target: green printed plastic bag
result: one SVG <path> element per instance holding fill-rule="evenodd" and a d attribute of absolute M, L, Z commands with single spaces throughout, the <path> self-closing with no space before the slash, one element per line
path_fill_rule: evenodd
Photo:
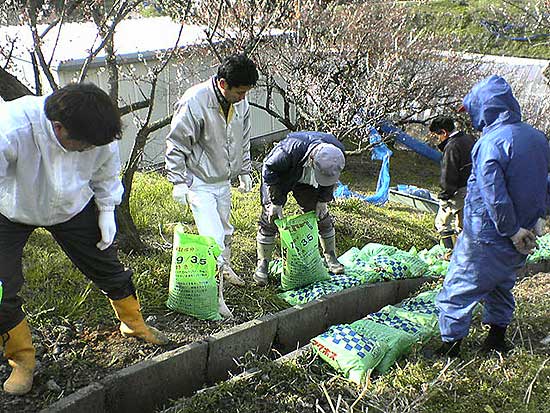
<path fill-rule="evenodd" d="M 312 283 L 318 281 L 329 280 L 328 270 L 325 267 L 319 251 L 318 242 L 318 233 L 317 220 L 314 210 L 310 212 L 296 216 L 284 218 L 275 222 L 279 229 L 282 249 L 283 269 L 283 273 L 281 277 L 281 287 L 284 291 L 298 288 Z"/>
<path fill-rule="evenodd" d="M 537 238 L 536 242 L 537 246 L 533 252 L 527 258 L 527 262 L 532 263 L 537 263 L 543 261 L 550 260 L 550 233 Z"/>
<path fill-rule="evenodd" d="M 428 291 L 418 294 L 417 296 L 403 300 L 399 308 L 409 311 L 432 315 L 436 317 L 438 316 L 439 312 L 435 302 L 437 294 L 439 293 L 440 289 Z"/>
<path fill-rule="evenodd" d="M 338 258 L 339 262 L 345 266 L 349 266 L 353 264 L 360 253 L 360 248 L 359 250 L 357 247 L 353 247 L 343 254 Z"/>
<path fill-rule="evenodd" d="M 390 327 L 401 330 L 414 336 L 417 341 L 425 342 L 431 338 L 432 336 L 431 332 L 425 327 L 407 318 L 403 318 L 401 314 L 396 313 L 397 308 L 392 306 L 387 306 L 377 312 L 372 313 L 363 318 L 377 323 L 384 324 Z"/>
<path fill-rule="evenodd" d="M 389 305 L 381 309 L 378 313 L 385 313 L 391 316 L 392 318 L 402 320 L 396 323 L 405 331 L 412 332 L 418 334 L 422 341 L 426 341 L 439 333 L 437 316 L 432 314 L 428 314 L 412 311 Z M 414 332 L 415 326 L 417 331 Z M 409 327 L 412 331 L 408 331 Z"/>
<path fill-rule="evenodd" d="M 359 250 L 350 253 L 353 249 L 348 251 L 346 254 L 350 254 L 347 257 L 347 263 L 343 265 L 345 265 L 345 273 L 361 279 L 362 283 L 372 283 L 377 282 L 382 280 L 381 274 L 373 269 L 369 264 L 369 260 L 364 253 Z"/>
<path fill-rule="evenodd" d="M 317 282 L 301 288 L 293 290 L 290 290 L 277 295 L 291 305 L 298 305 L 307 303 L 323 296 L 337 292 L 347 288 L 351 288 L 362 283 L 362 279 L 349 274 L 331 274 L 330 280 Z"/>
<path fill-rule="evenodd" d="M 408 277 L 415 278 L 421 277 L 427 274 L 429 268 L 428 264 L 423 261 L 419 258 L 412 254 L 404 251 L 399 250 L 390 256 L 392 259 L 401 263 L 405 265 L 408 269 Z"/>
<path fill-rule="evenodd" d="M 169 291 L 167 306 L 171 309 L 200 319 L 213 320 L 221 319 L 218 309 L 219 304 L 218 297 L 218 289 L 216 280 L 217 264 L 217 258 L 221 252 L 220 248 L 213 238 L 199 235 L 185 233 L 183 226 L 179 224 L 175 227 L 172 260 L 169 284 Z"/>
<path fill-rule="evenodd" d="M 388 350 L 387 344 L 383 341 L 377 341 L 360 335 L 346 324 L 332 326 L 328 331 L 316 337 L 311 340 L 312 347 L 319 356 L 334 368 L 339 371 L 347 378 L 354 383 L 361 384 L 367 376 L 367 372 L 375 368 L 382 359 Z"/>
<path fill-rule="evenodd" d="M 395 247 L 376 243 L 367 243 L 361 250 L 363 260 L 367 260 L 371 257 L 378 255 L 383 255 L 390 256 L 394 254 L 394 253 L 399 250 Z"/>
<path fill-rule="evenodd" d="M 286 291 L 277 295 L 279 297 L 291 305 L 298 305 L 305 304 L 326 295 L 341 291 L 343 287 L 332 283 L 329 281 L 321 281 L 296 289 Z"/>
<path fill-rule="evenodd" d="M 424 249 L 417 253 L 416 250 L 413 246 L 408 253 L 416 256 L 423 261 L 428 265 L 428 270 L 427 275 L 435 276 L 444 277 L 447 271 L 449 265 L 449 261 L 445 260 L 444 257 L 447 250 L 442 246 L 436 243 L 430 250 Z"/>
<path fill-rule="evenodd" d="M 387 280 L 391 280 L 408 278 L 410 273 L 409 269 L 407 265 L 399 261 L 394 260 L 393 258 L 385 255 L 377 255 L 370 258 L 368 262 L 368 266 L 373 270 L 379 273 L 382 279 Z"/>
<path fill-rule="evenodd" d="M 368 338 L 378 341 L 384 341 L 388 346 L 388 350 L 376 368 L 379 373 L 385 373 L 395 362 L 399 358 L 409 353 L 411 349 L 418 341 L 415 336 L 400 329 L 397 329 L 384 324 L 378 323 L 367 319 L 363 319 L 355 322 L 350 325 L 352 329 L 362 336 Z"/>

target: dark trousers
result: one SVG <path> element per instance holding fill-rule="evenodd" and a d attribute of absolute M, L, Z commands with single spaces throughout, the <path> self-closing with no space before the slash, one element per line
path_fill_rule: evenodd
<path fill-rule="evenodd" d="M 304 213 L 315 210 L 319 197 L 318 189 L 310 185 L 299 183 L 294 186 L 292 191 L 293 196 Z M 259 221 L 259 231 L 263 236 L 270 237 L 275 236 L 278 232 L 277 226 L 269 221 L 267 213 L 268 208 L 271 203 L 267 185 L 261 184 L 261 196 L 262 210 Z M 323 238 L 327 238 L 334 235 L 334 223 L 329 213 L 318 221 L 319 235 Z"/>
<path fill-rule="evenodd" d="M 136 293 L 131 279 L 132 271 L 124 268 L 117 255 L 117 249 L 114 244 L 102 252 L 95 246 L 101 237 L 98 225 L 98 213 L 93 199 L 81 212 L 67 222 L 45 227 L 51 234 L 77 268 L 111 299 L 115 300 L 125 298 Z M 0 279 L 3 284 L 3 297 L 0 306 L 0 334 L 4 334 L 20 323 L 25 316 L 21 308 L 22 300 L 18 295 L 24 281 L 22 270 L 22 257 L 23 249 L 30 235 L 38 227 L 12 222 L 0 213 Z M 58 293 L 63 294 L 63 290 Z"/>

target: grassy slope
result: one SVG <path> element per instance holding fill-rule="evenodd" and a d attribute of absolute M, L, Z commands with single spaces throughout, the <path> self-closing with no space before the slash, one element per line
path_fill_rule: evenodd
<path fill-rule="evenodd" d="M 378 379 L 357 404 L 355 411 L 365 411 L 366 406 L 385 406 L 386 411 L 405 411 L 403 406 L 419 403 L 418 411 L 459 412 L 468 411 L 550 411 L 548 388 L 548 365 L 537 376 L 537 372 L 548 355 L 536 343 L 550 329 L 548 275 L 546 278 L 528 279 L 524 282 L 526 288 L 518 293 L 518 316 L 513 328 L 516 333 L 515 342 L 522 347 L 508 360 L 486 359 L 476 354 L 475 349 L 483 334 L 477 324 L 466 347 L 467 355 L 463 363 L 452 366 L 443 373 L 444 363 L 428 361 L 415 354 L 385 377 Z M 102 294 L 73 267 L 48 234 L 37 230 L 26 247 L 24 263 L 27 282 L 22 293 L 33 326 L 47 330 L 63 323 L 80 323 L 86 330 L 113 331 L 116 325 L 112 311 Z M 335 404 L 339 395 L 350 404 L 359 396 L 361 390 L 352 387 L 322 363 L 307 354 L 304 360 L 279 367 L 267 362 L 260 363 L 266 373 L 239 384 L 226 383 L 214 391 L 192 399 L 187 410 L 196 412 L 233 411 L 313 411 L 317 399 L 325 411 L 330 411 L 322 386 Z M 141 294 L 145 314 L 161 315 L 190 325 L 194 330 L 222 328 L 213 322 L 198 322 L 183 316 L 171 315 L 165 307 L 171 254 L 170 245 L 173 227 L 182 217 L 182 211 L 171 199 L 170 186 L 164 178 L 153 173 L 137 175 L 132 202 L 136 223 L 152 248 L 146 255 L 123 254 L 123 261 L 134 269 L 136 285 Z M 357 201 L 349 200 L 336 203 L 331 209 L 335 217 L 339 251 L 371 242 L 381 242 L 407 249 L 414 245 L 420 249 L 434 244 L 433 217 L 396 204 L 378 208 Z M 234 191 L 233 221 L 237 230 L 233 263 L 236 269 L 249 278 L 254 268 L 255 252 L 254 238 L 259 207 L 257 185 L 253 193 L 244 195 Z M 265 289 L 257 289 L 252 286 L 243 289 L 229 288 L 225 299 L 242 321 L 284 308 L 286 304 L 277 299 L 275 284 Z M 391 164 L 392 185 L 405 183 L 437 189 L 438 166 L 409 152 L 395 151 Z M 371 194 L 375 187 L 379 164 L 366 158 L 349 160 L 342 180 L 355 190 Z M 528 386 L 536 375 L 529 404 L 523 402 Z M 190 231 L 194 231 L 190 214 L 185 212 L 183 218 Z M 288 211 L 296 210 L 296 205 L 290 204 Z M 111 338 L 101 344 L 109 347 Z"/>
<path fill-rule="evenodd" d="M 87 327 L 114 323 L 113 313 L 103 296 L 94 286 L 86 282 L 81 274 L 64 255 L 47 232 L 40 230 L 33 234 L 26 248 L 24 264 L 27 282 L 23 290 L 27 310 L 33 323 L 37 325 L 58 322 L 64 319 L 73 322 L 80 319 Z M 132 201 L 133 213 L 137 225 L 146 240 L 153 248 L 144 256 L 133 253 L 121 255 L 125 264 L 134 270 L 134 279 L 147 313 L 161 313 L 166 311 L 164 304 L 166 297 L 171 257 L 171 245 L 174 225 L 181 219 L 191 232 L 196 232 L 190 213 L 182 210 L 171 198 L 171 185 L 157 173 L 137 174 Z M 331 209 L 336 225 L 338 248 L 342 253 L 353 246 L 362 246 L 369 242 L 379 242 L 407 249 L 414 245 L 421 249 L 435 244 L 432 216 L 415 212 L 406 207 L 391 204 L 382 208 L 368 205 L 355 200 L 337 202 Z M 234 190 L 232 218 L 235 229 L 233 263 L 234 269 L 249 279 L 255 267 L 255 237 L 257 221 L 260 210 L 257 184 L 253 193 L 243 195 Z M 280 309 L 286 305 L 276 297 L 277 287 L 273 285 L 269 288 L 258 290 L 251 286 L 245 290 L 232 288 L 228 292 L 226 298 L 230 306 L 236 306 L 243 317 L 251 318 Z M 408 183 L 421 185 L 424 180 L 426 186 L 433 189 L 437 178 L 437 166 L 421 159 L 413 153 L 397 152 L 392 159 L 392 177 L 394 183 Z M 379 164 L 366 158 L 362 160 L 351 160 L 342 180 L 354 190 L 370 193 L 375 189 Z M 292 201 L 284 211 L 288 214 L 299 211 Z"/>
<path fill-rule="evenodd" d="M 531 42 L 516 41 L 496 38 L 479 23 L 481 19 L 498 22 L 503 25 L 510 23 L 503 15 L 503 10 L 512 15 L 525 15 L 516 8 L 511 6 L 506 2 L 498 0 L 469 0 L 465 1 L 449 0 L 435 0 L 416 4 L 408 3 L 415 16 L 413 23 L 419 27 L 426 27 L 435 33 L 447 35 L 457 39 L 453 47 L 459 50 L 477 53 L 550 59 L 550 38 L 538 39 Z M 543 29 L 535 31 L 523 33 L 519 31 L 506 33 L 510 36 L 522 36 L 542 33 Z M 518 19 L 519 23 L 527 23 L 529 19 Z M 515 2 L 523 6 L 529 2 Z M 546 12 L 550 12 L 548 5 Z M 546 27 L 548 31 L 548 21 Z"/>

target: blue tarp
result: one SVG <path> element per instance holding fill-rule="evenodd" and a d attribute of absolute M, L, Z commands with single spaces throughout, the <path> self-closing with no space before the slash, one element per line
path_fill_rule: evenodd
<path fill-rule="evenodd" d="M 379 129 L 382 133 L 387 134 L 392 134 L 396 140 L 417 153 L 435 162 L 440 163 L 442 156 L 441 152 L 433 148 L 422 142 L 415 139 L 394 125 L 388 122 L 385 122 L 380 125 Z"/>
<path fill-rule="evenodd" d="M 382 137 L 372 126 L 369 130 L 369 143 L 374 146 L 372 150 L 372 154 L 371 159 L 376 160 L 382 160 L 382 165 L 379 174 L 376 191 L 375 195 L 367 196 L 351 191 L 347 186 L 339 182 L 334 194 L 335 198 L 350 198 L 352 197 L 361 199 L 367 202 L 379 205 L 383 205 L 388 200 L 388 196 L 390 183 L 390 175 L 389 170 L 390 158 L 393 153 L 382 141 Z"/>

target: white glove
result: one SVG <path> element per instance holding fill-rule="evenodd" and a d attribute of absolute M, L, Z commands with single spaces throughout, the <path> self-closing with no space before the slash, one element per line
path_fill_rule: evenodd
<path fill-rule="evenodd" d="M 172 195 L 174 200 L 184 206 L 187 205 L 187 193 L 189 192 L 189 188 L 187 184 L 183 183 L 179 184 L 174 185 Z"/>
<path fill-rule="evenodd" d="M 98 224 L 100 231 L 101 235 L 101 239 L 96 245 L 98 249 L 103 251 L 109 247 L 113 242 L 115 237 L 116 231 L 116 227 L 114 211 L 100 211 L 98 218 Z"/>
<path fill-rule="evenodd" d="M 250 175 L 249 174 L 245 174 L 243 175 L 239 175 L 239 179 L 240 185 L 238 189 L 240 192 L 247 193 L 251 191 L 252 189 L 252 180 Z"/>
<path fill-rule="evenodd" d="M 325 218 L 328 213 L 328 204 L 325 202 L 317 202 L 315 211 L 316 213 L 317 218 L 320 219 Z"/>
<path fill-rule="evenodd" d="M 535 233 L 535 235 L 539 237 L 544 235 L 545 231 L 546 224 L 546 220 L 542 218 L 538 218 L 538 219 L 533 229 Z"/>
<path fill-rule="evenodd" d="M 270 204 L 267 209 L 267 217 L 268 215 L 269 222 L 273 223 L 276 219 L 282 219 L 283 217 L 283 206 L 281 205 Z"/>
<path fill-rule="evenodd" d="M 536 238 L 534 233 L 524 228 L 520 228 L 512 237 L 510 237 L 517 251 L 525 255 L 529 255 L 533 250 L 536 246 Z"/>

